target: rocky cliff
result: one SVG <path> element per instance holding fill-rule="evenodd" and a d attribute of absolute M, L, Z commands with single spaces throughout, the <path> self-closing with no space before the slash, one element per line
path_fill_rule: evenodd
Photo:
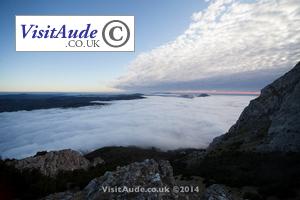
<path fill-rule="evenodd" d="M 300 61 L 293 69 L 261 90 L 261 95 L 257 98 L 251 101 L 249 105 L 244 110 L 238 120 L 230 129 L 227 133 L 219 137 L 215 138 L 209 147 L 209 151 L 237 150 L 242 151 L 269 152 L 300 152 Z"/>
<path fill-rule="evenodd" d="M 65 150 L 45 152 L 39 152 L 34 156 L 18 160 L 7 161 L 7 165 L 12 165 L 18 169 L 22 170 L 25 169 L 35 169 L 39 170 L 43 174 L 49 176 L 55 176 L 60 171 L 72 171 L 78 169 L 86 169 L 90 167 L 98 164 L 102 164 L 104 161 L 100 158 L 96 158 L 92 163 L 84 157 L 78 152 L 70 149 L 65 149 Z"/>

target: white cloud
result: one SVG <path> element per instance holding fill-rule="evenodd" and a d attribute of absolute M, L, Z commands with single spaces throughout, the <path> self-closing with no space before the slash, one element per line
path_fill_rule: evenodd
<path fill-rule="evenodd" d="M 221 76 L 247 72 L 291 67 L 300 59 L 300 5 L 299 0 L 260 0 L 249 2 L 250 1 L 226 0 L 213 0 L 206 10 L 192 14 L 192 21 L 188 29 L 181 35 L 171 42 L 160 46 L 148 52 L 142 53 L 135 58 L 130 64 L 126 73 L 113 83 L 114 87 L 125 89 L 133 89 L 137 87 L 147 87 L 158 84 L 198 80 Z"/>
<path fill-rule="evenodd" d="M 242 110 L 254 96 L 209 96 L 211 97 L 189 99 L 172 97 L 150 97 L 146 99 L 125 101 L 118 101 L 109 106 L 99 107 L 95 106 L 72 109 L 53 109 L 4 113 L 0 113 L 0 155 L 3 157 L 9 157 L 20 158 L 33 155 L 38 151 L 45 150 L 55 150 L 67 148 L 71 148 L 77 150 L 89 150 L 105 146 L 116 145 L 122 145 L 153 146 L 165 149 L 175 149 L 181 147 L 206 147 L 214 137 L 224 133 L 237 119 Z"/>

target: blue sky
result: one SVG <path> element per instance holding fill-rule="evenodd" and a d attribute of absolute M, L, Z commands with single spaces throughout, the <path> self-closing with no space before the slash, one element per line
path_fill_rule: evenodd
<path fill-rule="evenodd" d="M 1 26 L 0 31 L 0 91 L 39 91 L 86 92 L 131 91 L 140 92 L 151 91 L 202 90 L 224 90 L 257 91 L 290 69 L 300 60 L 300 7 L 299 0 L 229 0 L 122 0 L 74 1 L 60 0 L 42 1 L 2 0 L 0 7 Z M 14 15 L 135 15 L 135 52 L 15 52 L 15 34 Z"/>
<path fill-rule="evenodd" d="M 134 59 L 139 53 L 150 50 L 155 47 L 172 40 L 186 29 L 190 22 L 191 14 L 207 6 L 207 2 L 196 0 L 190 0 L 186 1 L 178 0 L 153 0 L 149 1 L 145 0 L 106 0 L 80 1 L 58 0 L 45 1 L 31 0 L 27 1 L 19 0 L 5 0 L 0 3 L 1 26 L 0 33 L 1 37 L 0 56 L 0 91 L 98 91 L 107 90 L 107 83 L 124 73 L 130 61 Z M 135 52 L 29 52 L 15 52 L 15 37 L 14 16 L 16 15 L 135 15 L 136 38 L 135 36 L 136 47 Z"/>

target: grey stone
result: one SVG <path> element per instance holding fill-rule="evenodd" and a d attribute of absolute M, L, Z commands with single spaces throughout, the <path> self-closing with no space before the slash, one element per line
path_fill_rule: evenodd
<path fill-rule="evenodd" d="M 84 157 L 78 152 L 70 149 L 65 149 L 65 150 L 45 152 L 41 152 L 34 156 L 18 160 L 7 161 L 7 165 L 12 165 L 21 170 L 26 169 L 35 169 L 39 170 L 43 174 L 49 176 L 55 176 L 60 171 L 71 171 L 79 169 L 83 169 L 85 170 L 90 167 L 105 162 L 100 158 L 95 159 L 92 163 Z"/>
<path fill-rule="evenodd" d="M 65 192 L 52 194 L 44 198 L 44 200 L 74 200 L 78 199 L 99 200 L 128 200 L 162 200 L 177 199 L 177 195 L 170 190 L 170 192 L 162 193 L 147 192 L 141 193 L 142 192 L 137 193 L 133 192 L 132 193 L 122 192 L 104 192 L 104 187 L 111 187 L 109 188 L 121 187 L 121 188 L 125 187 L 129 188 L 142 187 L 146 189 L 149 188 L 158 188 L 167 187 L 172 188 L 175 182 L 173 175 L 173 169 L 168 161 L 156 161 L 152 159 L 148 159 L 142 162 L 136 162 L 129 165 L 122 167 L 118 167 L 117 171 L 111 172 L 107 172 L 102 176 L 94 179 L 90 181 L 88 185 L 81 191 L 73 193 L 69 191 Z"/>
<path fill-rule="evenodd" d="M 300 152 L 300 62 L 293 69 L 264 88 L 263 88 L 259 97 L 251 101 L 249 105 L 244 110 L 238 120 L 230 129 L 227 133 L 219 137 L 215 138 L 208 148 L 208 151 L 233 150 L 267 152 Z"/>
<path fill-rule="evenodd" d="M 201 200 L 234 200 L 234 199 L 230 193 L 229 189 L 226 186 L 218 184 L 214 184 L 210 186 L 205 190 L 205 191 L 202 197 L 201 196 Z"/>

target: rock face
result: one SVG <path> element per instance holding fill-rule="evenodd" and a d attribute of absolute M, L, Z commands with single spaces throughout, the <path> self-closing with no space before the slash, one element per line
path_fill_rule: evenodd
<path fill-rule="evenodd" d="M 60 171 L 72 171 L 78 169 L 87 169 L 88 167 L 103 163 L 104 161 L 99 158 L 95 159 L 95 161 L 91 162 L 82 156 L 79 152 L 69 149 L 65 149 L 65 150 L 45 152 L 39 152 L 34 156 L 26 158 L 19 160 L 8 161 L 8 165 L 14 165 L 16 168 L 21 170 L 26 169 L 37 169 L 43 174 L 49 176 L 55 176 Z"/>
<path fill-rule="evenodd" d="M 142 162 L 136 162 L 126 166 L 117 168 L 117 170 L 113 172 L 106 172 L 103 176 L 93 179 L 82 191 L 74 193 L 70 192 L 65 192 L 53 194 L 46 197 L 45 200 L 64 199 L 82 199 L 97 200 L 95 199 L 123 200 L 130 199 L 135 200 L 141 200 L 170 199 L 175 199 L 176 195 L 172 191 L 172 187 L 175 181 L 173 175 L 173 171 L 171 166 L 168 161 L 161 161 L 157 162 L 152 159 L 148 159 Z M 163 193 L 147 192 L 104 192 L 106 187 L 113 189 L 117 187 L 124 188 L 124 187 L 131 188 L 139 187 L 148 188 L 157 188 L 170 187 L 170 192 Z"/>
<path fill-rule="evenodd" d="M 201 198 L 201 200 L 234 200 L 234 199 L 230 193 L 230 192 L 226 186 L 217 184 L 212 184 L 214 185 L 209 186 L 206 190 Z"/>
<path fill-rule="evenodd" d="M 198 150 L 194 150 L 191 152 L 186 154 L 184 151 L 184 156 L 179 158 L 174 161 L 175 164 L 179 163 L 179 165 L 185 165 L 186 170 L 189 170 L 194 168 L 198 166 L 201 161 L 205 158 L 206 154 L 206 150 L 204 149 L 196 149 Z"/>
<path fill-rule="evenodd" d="M 260 96 L 250 102 L 249 106 L 245 108 L 238 120 L 230 129 L 227 133 L 213 140 L 208 149 L 210 151 L 236 150 L 243 151 L 268 152 L 300 152 L 300 61 L 293 69 L 269 85 L 262 89 Z"/>

